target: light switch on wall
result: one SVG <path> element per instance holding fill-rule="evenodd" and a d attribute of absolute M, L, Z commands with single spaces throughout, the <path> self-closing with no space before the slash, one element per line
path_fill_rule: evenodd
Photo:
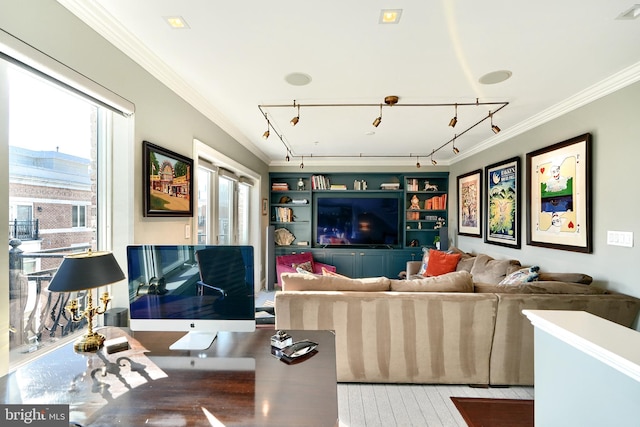
<path fill-rule="evenodd" d="M 613 231 L 607 231 L 607 244 L 610 245 L 628 247 L 633 247 L 633 232 Z"/>
<path fill-rule="evenodd" d="M 185 227 L 185 239 L 189 239 L 191 236 L 191 231 L 190 224 L 186 224 Z"/>

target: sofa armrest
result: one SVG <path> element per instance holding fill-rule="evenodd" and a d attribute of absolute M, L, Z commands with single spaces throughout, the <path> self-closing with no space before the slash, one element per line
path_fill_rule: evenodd
<path fill-rule="evenodd" d="M 322 263 L 315 261 L 313 265 L 314 265 L 314 273 L 317 274 L 322 274 L 322 267 L 323 267 L 328 271 L 332 272 L 336 272 L 336 267 L 332 265 Z"/>
<path fill-rule="evenodd" d="M 406 264 L 407 279 L 408 278 L 414 275 L 417 275 L 420 270 L 422 263 L 422 261 L 408 261 Z"/>

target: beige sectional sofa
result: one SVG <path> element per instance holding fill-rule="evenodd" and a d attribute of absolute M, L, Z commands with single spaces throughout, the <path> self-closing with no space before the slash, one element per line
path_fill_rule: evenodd
<path fill-rule="evenodd" d="M 640 299 L 610 292 L 589 285 L 553 280 L 544 280 L 521 285 L 502 285 L 474 282 L 473 266 L 484 264 L 483 271 L 503 277 L 520 264 L 516 262 L 488 259 L 484 255 L 460 264 L 464 266 L 461 270 L 435 277 L 396 280 L 385 278 L 350 279 L 345 277 L 290 273 L 282 274 L 282 290 L 275 295 L 276 328 L 286 330 L 335 330 L 337 377 L 340 382 L 468 384 L 481 385 L 533 385 L 533 328 L 520 311 L 528 309 L 584 310 L 628 327 L 632 325 L 640 309 Z M 548 273 L 540 278 L 561 278 L 589 282 L 589 276 L 568 274 L 552 275 Z M 486 280 L 492 277 L 476 269 L 475 275 Z"/>

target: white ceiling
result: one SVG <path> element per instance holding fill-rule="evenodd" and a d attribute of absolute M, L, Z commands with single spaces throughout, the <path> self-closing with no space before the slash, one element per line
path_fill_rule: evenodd
<path fill-rule="evenodd" d="M 455 140 L 460 152 L 456 158 L 449 144 L 432 156 L 440 164 L 449 164 L 640 79 L 640 19 L 615 19 L 634 5 L 632 0 L 543 0 L 526 2 L 510 0 L 396 0 L 252 1 L 172 0 L 57 0 L 271 165 L 284 164 L 287 150 L 272 130 L 269 140 L 261 138 L 267 126 L 259 104 L 285 104 L 291 108 L 264 108 L 275 130 L 283 136 L 295 162 L 326 164 L 355 163 L 405 165 L 429 163 L 430 153 L 496 109 L 490 105 L 459 107 L 457 127 L 447 126 L 455 110 L 451 107 L 401 107 L 406 104 L 509 102 L 493 119 L 503 131 L 494 136 L 488 119 Z M 304 104 L 380 104 L 388 94 L 401 97 L 397 106 L 383 108 L 382 123 L 375 129 L 371 122 L 379 115 L 380 107 L 305 108 Z M 504 69 L 514 73 L 508 81 L 484 86 L 477 81 L 483 74 Z M 399 24 L 379 24 L 380 13 L 383 8 L 403 9 Z M 293 86 L 283 79 L 292 72 L 306 73 L 313 79 L 307 86 Z M 191 29 L 174 30 L 163 19 L 169 16 L 182 16 Z M 293 101 L 301 104 L 299 125 L 292 127 L 288 122 L 297 112 Z"/>

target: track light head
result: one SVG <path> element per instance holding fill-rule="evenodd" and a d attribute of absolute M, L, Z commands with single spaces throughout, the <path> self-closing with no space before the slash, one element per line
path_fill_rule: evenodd
<path fill-rule="evenodd" d="M 498 134 L 501 130 L 497 125 L 494 125 L 493 120 L 493 113 L 489 112 L 491 128 L 494 133 L 494 134 Z"/>
<path fill-rule="evenodd" d="M 285 158 L 285 159 L 288 163 L 290 161 L 290 157 L 288 153 Z"/>
<path fill-rule="evenodd" d="M 432 166 L 433 164 L 434 166 L 437 165 L 437 161 L 432 158 L 431 159 Z"/>
<path fill-rule="evenodd" d="M 449 123 L 449 127 L 450 127 L 454 128 L 456 125 L 458 120 L 457 117 L 457 104 L 455 104 L 455 111 L 454 118 L 453 116 Z"/>
<path fill-rule="evenodd" d="M 304 156 L 302 156 L 300 166 L 299 164 L 300 169 L 303 169 L 304 167 Z"/>
<path fill-rule="evenodd" d="M 381 116 L 378 117 L 374 120 L 372 124 L 374 127 L 378 127 L 380 124 L 382 120 Z"/>
<path fill-rule="evenodd" d="M 418 170 L 421 166 L 420 162 L 419 161 L 419 157 L 417 157 L 416 168 L 418 168 Z"/>
<path fill-rule="evenodd" d="M 299 121 L 299 116 L 295 116 L 297 117 L 293 117 L 290 122 L 292 126 L 296 126 Z"/>
<path fill-rule="evenodd" d="M 457 154 L 455 155 L 459 154 L 459 149 L 457 147 L 453 146 L 452 150 L 454 154 Z"/>
<path fill-rule="evenodd" d="M 262 137 L 266 140 L 267 139 L 268 139 L 270 135 L 270 131 L 267 129 L 264 133 Z"/>

